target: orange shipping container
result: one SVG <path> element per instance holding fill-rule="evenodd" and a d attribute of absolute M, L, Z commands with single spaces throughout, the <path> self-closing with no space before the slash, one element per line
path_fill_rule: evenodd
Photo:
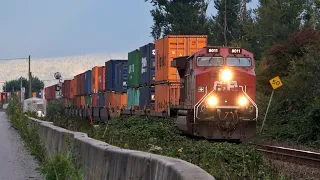
<path fill-rule="evenodd" d="M 86 107 L 85 96 L 81 96 L 80 99 L 80 105 L 84 107 Z"/>
<path fill-rule="evenodd" d="M 114 99 L 115 103 L 114 101 L 115 105 L 113 107 L 117 109 L 125 109 L 127 102 L 126 104 L 127 98 L 127 94 L 125 93 L 115 93 L 114 95 L 115 101 Z"/>
<path fill-rule="evenodd" d="M 110 108 L 113 107 L 114 107 L 115 101 L 113 100 L 115 100 L 114 96 L 115 92 L 113 91 L 106 91 L 104 95 L 105 95 L 105 106 Z"/>
<path fill-rule="evenodd" d="M 155 57 L 155 81 L 158 82 L 166 81 L 169 82 L 179 82 L 180 78 L 178 72 L 175 68 L 171 67 L 171 61 L 175 58 L 181 56 L 187 56 L 191 55 L 202 48 L 207 46 L 207 35 L 168 35 L 163 38 L 156 41 L 155 44 L 155 48 L 156 52 Z"/>
<path fill-rule="evenodd" d="M 180 84 L 176 83 L 173 83 L 169 84 L 160 84 L 155 86 L 155 110 L 160 112 L 161 111 L 168 111 L 169 106 L 172 105 L 177 105 L 179 104 L 180 94 Z"/>
<path fill-rule="evenodd" d="M 92 68 L 92 93 L 98 93 L 99 79 L 99 70 L 100 66 L 96 66 Z"/>

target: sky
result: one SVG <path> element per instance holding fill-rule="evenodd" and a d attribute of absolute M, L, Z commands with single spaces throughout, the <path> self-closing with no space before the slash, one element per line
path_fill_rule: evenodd
<path fill-rule="evenodd" d="M 109 52 L 128 52 L 153 41 L 150 35 L 151 28 L 153 21 L 150 12 L 152 5 L 144 0 L 54 0 L 50 1 L 38 0 L 1 0 L 0 11 L 0 59 L 7 58 L 28 57 L 29 54 L 34 58 L 41 58 L 58 57 Z M 258 0 L 252 0 L 253 2 L 247 6 L 256 8 Z M 211 3 L 209 13 L 216 13 L 212 2 Z"/>

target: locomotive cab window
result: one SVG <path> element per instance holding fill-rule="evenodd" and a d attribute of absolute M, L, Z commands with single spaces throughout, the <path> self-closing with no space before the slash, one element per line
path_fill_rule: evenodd
<path fill-rule="evenodd" d="M 243 67 L 251 67 L 252 64 L 251 59 L 252 58 L 246 57 L 228 57 L 227 56 L 226 61 L 227 66 Z"/>
<path fill-rule="evenodd" d="M 197 57 L 197 66 L 222 66 L 223 64 L 223 58 L 221 57 Z"/>

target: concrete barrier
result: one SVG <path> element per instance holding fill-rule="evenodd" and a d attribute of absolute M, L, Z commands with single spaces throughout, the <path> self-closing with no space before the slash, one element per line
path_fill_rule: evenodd
<path fill-rule="evenodd" d="M 77 152 L 80 156 L 83 172 L 86 180 L 97 180 L 101 179 L 114 180 L 215 180 L 212 176 L 199 167 L 182 160 L 158 155 L 145 152 L 124 149 L 110 145 L 104 142 L 88 137 L 85 133 L 69 131 L 70 130 L 55 126 L 50 122 L 42 121 L 32 118 L 28 118 L 30 124 L 38 124 L 40 137 L 49 154 L 50 155 L 57 151 L 67 153 L 69 147 L 67 142 L 68 136 L 75 146 Z"/>

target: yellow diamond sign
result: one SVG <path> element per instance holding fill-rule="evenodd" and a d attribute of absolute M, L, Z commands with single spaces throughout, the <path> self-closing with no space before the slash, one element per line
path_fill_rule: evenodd
<path fill-rule="evenodd" d="M 277 76 L 275 77 L 269 81 L 273 89 L 276 89 L 282 86 L 283 85 L 279 77 L 280 76 Z"/>

